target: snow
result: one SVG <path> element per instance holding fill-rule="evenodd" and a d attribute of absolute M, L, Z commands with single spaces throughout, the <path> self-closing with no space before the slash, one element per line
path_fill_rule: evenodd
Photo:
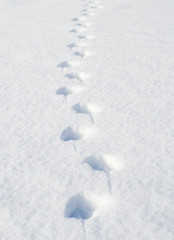
<path fill-rule="evenodd" d="M 174 115 L 174 80 L 174 15 L 174 2 L 169 0 L 41 0 L 1 0 L 0 31 L 1 64 L 0 79 L 1 94 L 0 105 L 0 239 L 5 240 L 115 240 L 165 240 L 172 240 L 174 235 L 174 201 L 174 163 L 173 159 L 174 133 L 173 123 Z"/>

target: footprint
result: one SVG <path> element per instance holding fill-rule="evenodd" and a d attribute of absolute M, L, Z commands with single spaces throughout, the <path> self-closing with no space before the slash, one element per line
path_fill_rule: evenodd
<path fill-rule="evenodd" d="M 82 16 L 88 16 L 90 15 L 86 12 L 82 13 Z"/>
<path fill-rule="evenodd" d="M 71 33 L 77 33 L 77 30 L 75 29 L 70 30 Z"/>
<path fill-rule="evenodd" d="M 81 10 L 81 12 L 87 12 L 88 10 L 89 9 L 85 9 Z"/>
<path fill-rule="evenodd" d="M 69 44 L 66 46 L 71 49 L 76 48 L 74 47 L 78 47 L 77 44 L 73 43 Z"/>
<path fill-rule="evenodd" d="M 84 161 L 86 163 L 94 170 L 103 171 L 108 172 L 114 170 L 118 170 L 122 168 L 123 167 L 123 163 L 114 156 L 113 155 L 103 154 L 105 155 L 92 156 L 85 158 Z"/>
<path fill-rule="evenodd" d="M 75 79 L 79 80 L 82 85 L 84 81 L 84 80 L 90 77 L 88 76 L 90 75 L 83 73 L 69 73 L 65 75 L 67 78 L 71 79 Z"/>
<path fill-rule="evenodd" d="M 71 90 L 66 87 L 62 87 L 58 89 L 56 93 L 58 95 L 62 95 L 67 96 L 73 93 L 72 90 Z"/>
<path fill-rule="evenodd" d="M 78 38 L 81 39 L 85 39 L 86 41 L 87 37 L 86 35 L 79 35 Z"/>
<path fill-rule="evenodd" d="M 76 18 L 74 18 L 70 20 L 74 21 L 78 21 L 80 19 Z"/>
<path fill-rule="evenodd" d="M 90 9 L 97 9 L 97 6 L 92 5 L 91 4 Z"/>
<path fill-rule="evenodd" d="M 62 68 L 63 71 L 64 68 L 68 68 L 72 66 L 71 65 L 68 61 L 65 61 L 56 66 L 59 68 Z"/>
<path fill-rule="evenodd" d="M 68 68 L 79 64 L 78 62 L 73 62 L 65 61 L 57 65 L 57 67 L 62 69 L 63 72 L 64 68 Z"/>
<path fill-rule="evenodd" d="M 74 92 L 70 89 L 66 87 L 62 87 L 58 89 L 56 93 L 58 95 L 63 95 L 65 99 L 65 102 L 67 102 L 67 96 L 73 93 Z"/>
<path fill-rule="evenodd" d="M 112 187 L 111 176 L 110 171 L 114 170 L 118 170 L 122 168 L 123 167 L 123 163 L 116 158 L 115 156 L 111 155 L 99 155 L 97 156 L 90 156 L 84 159 L 84 162 L 88 164 L 93 170 L 98 171 L 104 171 L 107 177 L 108 187 L 110 192 L 112 191 Z"/>
<path fill-rule="evenodd" d="M 79 26 L 83 26 L 83 24 L 82 23 L 78 23 L 75 25 Z"/>
<path fill-rule="evenodd" d="M 84 88 L 80 86 L 74 86 L 70 88 L 64 87 L 59 88 L 56 93 L 58 95 L 62 95 L 67 96 L 71 94 L 80 92 L 80 91 L 84 90 Z"/>
<path fill-rule="evenodd" d="M 75 52 L 74 53 L 75 56 L 80 56 L 82 58 L 86 55 L 82 52 L 77 51 Z"/>
<path fill-rule="evenodd" d="M 71 79 L 75 79 L 79 80 L 82 85 L 82 80 L 79 76 L 78 74 L 74 73 L 69 73 L 65 75 L 67 78 Z"/>
<path fill-rule="evenodd" d="M 63 87 L 59 88 L 56 92 L 57 95 L 63 95 L 65 99 L 66 104 L 67 102 L 67 97 L 72 94 L 75 94 L 79 92 L 84 90 L 84 88 L 80 86 L 74 86 L 67 88 L 68 87 Z"/>
<path fill-rule="evenodd" d="M 85 220 L 91 218 L 95 210 L 95 207 L 93 203 L 89 201 L 81 194 L 76 194 L 76 195 L 70 198 L 65 207 L 64 216 L 68 218 L 74 218 L 79 220 Z"/>
<path fill-rule="evenodd" d="M 90 39 L 94 39 L 95 37 L 91 35 L 79 35 L 78 38 L 81 39 L 87 40 Z"/>
<path fill-rule="evenodd" d="M 88 12 L 88 10 L 86 9 L 81 10 L 82 14 L 84 12 Z"/>
<path fill-rule="evenodd" d="M 64 141 L 69 141 L 74 140 L 72 141 L 77 141 L 83 138 L 83 134 L 80 132 L 71 127 L 66 127 L 68 128 L 64 129 L 61 135 L 61 139 Z"/>
<path fill-rule="evenodd" d="M 79 56 L 82 58 L 86 56 L 87 57 L 91 56 L 94 54 L 92 52 L 88 51 L 83 51 L 79 52 L 81 51 L 78 51 L 74 52 L 74 55 Z"/>
<path fill-rule="evenodd" d="M 88 114 L 91 119 L 92 122 L 94 122 L 94 120 L 92 114 L 92 113 L 96 113 L 101 111 L 101 109 L 99 107 L 92 104 L 81 104 L 80 103 L 73 105 L 72 108 L 75 112 L 76 110 L 76 113 L 87 114 Z"/>

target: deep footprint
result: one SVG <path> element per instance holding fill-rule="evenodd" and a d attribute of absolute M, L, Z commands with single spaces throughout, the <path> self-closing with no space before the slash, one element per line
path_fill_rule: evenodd
<path fill-rule="evenodd" d="M 62 69 L 62 72 L 64 68 L 68 68 L 72 66 L 71 65 L 68 61 L 65 61 L 63 62 L 58 65 L 57 66 L 57 67 Z"/>
<path fill-rule="evenodd" d="M 80 35 L 76 37 L 80 39 L 87 40 L 94 39 L 95 37 L 91 35 Z M 89 25 L 87 23 L 86 26 L 87 26 L 91 25 L 90 24 L 89 22 Z"/>
<path fill-rule="evenodd" d="M 63 88 L 59 88 L 56 93 L 58 95 L 64 95 L 65 97 L 73 93 L 73 91 L 72 90 L 67 88 L 68 87 L 61 87 Z"/>
<path fill-rule="evenodd" d="M 74 19 L 70 19 L 73 21 L 78 21 L 78 18 L 72 18 Z"/>
<path fill-rule="evenodd" d="M 83 51 L 79 52 L 81 51 L 77 51 L 73 53 L 75 54 L 74 55 L 82 57 L 80 58 L 87 57 L 94 55 L 92 53 L 88 51 L 85 51 L 81 52 Z"/>
<path fill-rule="evenodd" d="M 87 104 L 81 104 L 80 103 L 73 105 L 72 108 L 76 113 L 86 114 L 90 116 L 92 122 L 94 122 L 92 115 L 92 111 L 90 111 L 90 109 Z"/>
<path fill-rule="evenodd" d="M 62 95 L 66 98 L 64 99 L 68 98 L 66 97 L 72 94 L 74 94 L 84 90 L 84 88 L 80 86 L 72 86 L 71 88 L 63 87 L 59 88 L 56 92 L 57 95 Z"/>
<path fill-rule="evenodd" d="M 75 66 L 79 64 L 78 62 L 74 62 L 70 61 L 72 62 L 66 61 L 63 62 L 57 65 L 57 67 L 62 69 L 63 72 L 64 68 L 69 68 L 73 66 Z"/>
<path fill-rule="evenodd" d="M 86 55 L 84 54 L 86 53 L 77 51 L 75 52 L 74 53 L 75 56 L 80 56 L 82 58 Z"/>
<path fill-rule="evenodd" d="M 107 178 L 107 182 L 109 191 L 110 193 L 112 190 L 112 184 L 110 172 L 112 170 L 119 169 L 121 167 L 120 163 L 118 163 L 114 157 L 110 155 L 100 155 L 98 156 L 90 156 L 84 159 L 84 162 L 88 164 L 93 170 L 98 171 L 102 171 L 106 174 Z"/>
<path fill-rule="evenodd" d="M 89 201 L 81 194 L 76 194 L 76 195 L 70 198 L 66 205 L 64 213 L 65 217 L 69 218 L 82 219 L 86 220 L 87 219 L 91 218 L 95 210 L 95 208 L 93 204 Z"/>
<path fill-rule="evenodd" d="M 97 156 L 90 156 L 84 159 L 84 162 L 88 164 L 93 170 L 103 171 L 108 172 L 112 170 L 118 170 L 122 168 L 122 163 L 115 158 L 114 156 L 110 155 L 99 155 Z"/>
<path fill-rule="evenodd" d="M 80 81 L 81 85 L 82 84 L 82 80 L 78 74 L 76 73 L 69 73 L 65 75 L 67 78 L 72 79 L 78 79 L 76 80 Z"/>
<path fill-rule="evenodd" d="M 72 109 L 78 113 L 90 114 L 95 113 L 101 112 L 101 108 L 100 107 L 93 104 L 92 104 L 79 103 L 74 105 L 73 104 Z"/>
<path fill-rule="evenodd" d="M 71 33 L 77 33 L 77 30 L 75 29 L 70 30 Z"/>
<path fill-rule="evenodd" d="M 77 48 L 77 44 L 73 43 L 69 44 L 66 46 L 71 49 L 75 48 L 76 46 Z"/>
<path fill-rule="evenodd" d="M 88 77 L 89 79 L 89 75 L 85 73 L 69 73 L 65 75 L 67 78 L 72 79 L 78 79 L 76 80 L 80 81 L 80 82 L 82 85 L 84 80 L 85 81 Z"/>
<path fill-rule="evenodd" d="M 74 141 L 77 141 L 83 138 L 83 134 L 80 132 L 76 130 L 71 127 L 66 127 L 68 128 L 64 129 L 61 135 L 61 139 L 64 141 L 72 141 L 70 140 Z"/>

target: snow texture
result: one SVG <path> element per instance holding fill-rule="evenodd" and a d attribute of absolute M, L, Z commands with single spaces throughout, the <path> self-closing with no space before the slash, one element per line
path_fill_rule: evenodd
<path fill-rule="evenodd" d="M 0 105 L 0 239 L 5 240 L 168 240 L 174 239 L 174 124 L 174 17 L 174 0 L 29 0 L 0 0 L 0 26 L 1 32 L 0 43 L 1 55 L 0 86 L 1 90 Z"/>

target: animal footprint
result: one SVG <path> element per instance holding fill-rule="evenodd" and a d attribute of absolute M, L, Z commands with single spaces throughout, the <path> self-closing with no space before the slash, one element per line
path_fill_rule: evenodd
<path fill-rule="evenodd" d="M 87 37 L 86 35 L 79 35 L 78 38 L 81 39 L 85 39 L 86 41 Z"/>
<path fill-rule="evenodd" d="M 62 95 L 66 96 L 72 94 L 73 93 L 71 89 L 66 88 L 68 87 L 63 87 L 59 89 L 58 89 L 56 93 L 58 95 Z"/>
<path fill-rule="evenodd" d="M 67 102 L 67 96 L 73 93 L 73 91 L 72 90 L 67 88 L 68 87 L 62 87 L 58 89 L 56 93 L 58 95 L 63 95 L 65 99 L 65 102 Z"/>
<path fill-rule="evenodd" d="M 107 154 L 103 154 L 105 155 L 92 156 L 85 158 L 84 161 L 85 162 L 93 169 L 96 170 L 108 172 L 114 170 L 118 170 L 122 168 L 123 166 L 123 162 L 122 164 L 121 160 L 117 159 L 115 156 Z"/>
<path fill-rule="evenodd" d="M 88 10 L 87 9 L 83 9 L 83 10 L 80 11 L 82 12 L 87 12 Z"/>
<path fill-rule="evenodd" d="M 67 98 L 69 95 L 77 93 L 83 90 L 84 88 L 80 86 L 74 86 L 72 87 L 66 88 L 68 87 L 62 87 L 57 90 L 56 94 L 59 95 L 63 95 L 64 97 L 66 102 L 67 102 Z"/>
<path fill-rule="evenodd" d="M 75 21 L 78 21 L 78 18 L 74 18 L 70 20 L 77 22 Z"/>
<path fill-rule="evenodd" d="M 91 35 L 79 35 L 78 38 L 81 39 L 88 40 L 96 38 L 95 37 Z"/>
<path fill-rule="evenodd" d="M 84 162 L 88 164 L 93 170 L 102 171 L 104 171 L 106 174 L 108 181 L 108 186 L 110 192 L 112 189 L 112 185 L 111 180 L 110 171 L 114 170 L 118 170 L 122 168 L 123 167 L 123 163 L 114 156 L 112 155 L 100 155 L 96 156 L 90 156 L 84 159 Z"/>
<path fill-rule="evenodd" d="M 78 47 L 77 44 L 73 43 L 69 44 L 66 46 L 71 49 L 76 48 L 74 47 Z"/>
<path fill-rule="evenodd" d="M 76 110 L 76 113 L 88 114 L 90 117 L 92 122 L 94 122 L 93 118 L 92 113 L 96 113 L 101 111 L 101 109 L 99 107 L 92 104 L 81 104 L 80 103 L 73 105 L 72 108 L 75 112 Z"/>
<path fill-rule="evenodd" d="M 71 29 L 73 30 L 70 30 L 70 32 L 75 33 L 79 32 L 75 29 Z"/>
<path fill-rule="evenodd" d="M 74 55 L 79 56 L 83 58 L 83 57 L 86 55 L 82 52 L 76 51 L 78 52 L 74 52 Z"/>
<path fill-rule="evenodd" d="M 72 66 L 71 65 L 68 61 L 65 61 L 56 66 L 59 68 L 62 68 L 63 71 L 64 68 L 68 68 Z"/>
<path fill-rule="evenodd" d="M 81 127 L 80 130 L 72 127 L 66 127 L 68 128 L 64 129 L 61 135 L 61 139 L 64 141 L 72 141 L 70 140 L 76 141 L 81 140 L 83 138 L 87 138 L 93 136 L 95 133 L 95 129 L 91 127 Z"/>
<path fill-rule="evenodd" d="M 70 198 L 66 205 L 64 213 L 65 217 L 70 218 L 72 218 L 84 220 L 91 218 L 95 210 L 95 206 L 89 201 L 81 194 L 76 194 L 76 195 Z"/>
<path fill-rule="evenodd" d="M 69 73 L 65 75 L 67 78 L 71 79 L 75 79 L 79 80 L 82 85 L 83 83 L 83 81 L 88 78 L 89 78 L 89 75 L 84 73 Z"/>
<path fill-rule="evenodd" d="M 71 68 L 69 67 L 74 66 L 80 64 L 77 62 L 73 62 L 65 61 L 63 62 L 58 65 L 57 66 L 57 67 L 62 69 L 63 72 L 64 68 Z"/>
<path fill-rule="evenodd" d="M 74 52 L 74 55 L 79 56 L 82 58 L 86 56 L 89 57 L 87 56 L 92 56 L 93 54 L 91 52 L 87 51 L 79 52 L 81 51 L 78 51 Z"/>
<path fill-rule="evenodd" d="M 69 141 L 74 140 L 72 141 L 77 141 L 83 138 L 83 134 L 79 131 L 78 131 L 71 127 L 66 127 L 68 128 L 64 129 L 61 135 L 61 139 L 64 141 Z"/>
<path fill-rule="evenodd" d="M 72 87 L 68 87 L 70 88 L 64 87 L 62 87 L 57 90 L 56 94 L 59 95 L 63 95 L 65 99 L 65 102 L 67 102 L 67 97 L 72 94 L 74 94 L 83 90 L 83 88 L 79 86 L 76 86 Z"/>

